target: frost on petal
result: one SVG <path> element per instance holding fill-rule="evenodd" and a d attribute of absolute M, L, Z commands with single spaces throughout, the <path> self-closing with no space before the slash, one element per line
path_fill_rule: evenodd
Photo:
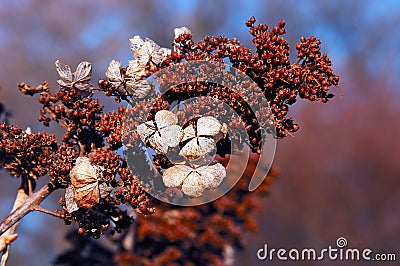
<path fill-rule="evenodd" d="M 191 34 L 191 31 L 186 27 L 181 27 L 179 28 L 175 28 L 174 31 L 174 37 L 175 39 L 179 37 L 180 35 L 185 34 Z"/>
<path fill-rule="evenodd" d="M 199 118 L 197 121 L 197 135 L 200 136 L 215 136 L 220 130 L 222 126 L 217 119 L 211 116 L 206 116 Z"/>
<path fill-rule="evenodd" d="M 193 197 L 197 197 L 201 196 L 201 195 L 205 189 L 205 188 L 200 182 L 200 174 L 196 171 L 192 171 L 187 177 L 184 181 L 181 188 L 183 193 L 189 196 Z"/>
<path fill-rule="evenodd" d="M 137 128 L 137 133 L 141 139 L 143 143 L 147 144 L 149 137 L 156 132 L 154 123 L 152 122 L 154 121 L 148 121 L 148 122 L 140 124 Z"/>
<path fill-rule="evenodd" d="M 58 60 L 56 60 L 55 65 L 56 65 L 56 69 L 60 78 L 69 82 L 72 82 L 72 73 L 70 67 L 67 65 L 63 64 Z"/>
<path fill-rule="evenodd" d="M 225 167 L 221 164 L 217 163 L 213 165 L 202 166 L 196 169 L 200 174 L 201 176 L 201 182 L 206 188 L 211 189 L 218 187 L 226 176 L 226 171 Z"/>
<path fill-rule="evenodd" d="M 172 167 L 171 167 L 164 171 L 162 178 L 163 178 L 163 182 L 166 187 L 179 187 L 181 186 L 183 182 L 191 172 L 193 170 L 191 167 L 184 165 L 176 165 Z"/>
<path fill-rule="evenodd" d="M 163 128 L 171 125 L 175 125 L 178 123 L 178 119 L 177 115 L 170 111 L 166 110 L 161 110 L 157 112 L 155 116 L 155 120 L 158 128 Z"/>
<path fill-rule="evenodd" d="M 68 186 L 65 191 L 65 202 L 67 210 L 70 213 L 77 211 L 79 208 L 79 207 L 75 201 L 74 202 L 73 196 L 74 198 L 74 194 L 73 187 L 72 186 Z"/>
<path fill-rule="evenodd" d="M 130 49 L 135 52 L 137 52 L 138 49 L 143 46 L 144 42 L 140 37 L 141 36 L 137 35 L 133 37 L 134 38 L 129 39 L 130 43 Z"/>
<path fill-rule="evenodd" d="M 138 60 L 130 60 L 128 64 L 128 67 L 126 71 L 126 75 L 134 79 L 134 80 L 138 80 L 142 78 L 142 77 L 146 75 L 146 72 L 144 66 L 141 65 Z"/>
<path fill-rule="evenodd" d="M 159 130 L 162 138 L 164 139 L 166 144 L 170 147 L 175 147 L 179 144 L 182 134 L 182 128 L 178 125 L 172 125 L 163 128 Z"/>
<path fill-rule="evenodd" d="M 180 151 L 179 155 L 183 156 L 189 159 L 196 159 L 205 155 L 212 151 L 216 148 L 215 146 L 215 142 L 213 139 L 204 137 L 197 137 L 192 139 L 184 145 Z"/>
<path fill-rule="evenodd" d="M 123 79 L 120 72 L 121 64 L 122 63 L 118 60 L 114 60 L 114 58 L 110 63 L 107 70 L 105 74 L 106 76 L 112 84 L 116 87 L 118 87 L 121 83 L 123 80 Z"/>
<path fill-rule="evenodd" d="M 145 80 L 133 81 L 134 80 L 130 80 L 126 81 L 126 90 L 128 95 L 138 98 L 144 98 L 149 95 L 152 89 L 151 83 Z"/>
<path fill-rule="evenodd" d="M 91 79 L 91 74 L 92 68 L 91 63 L 87 61 L 83 61 L 78 65 L 75 73 L 74 74 L 74 82 L 80 82 L 87 81 Z"/>

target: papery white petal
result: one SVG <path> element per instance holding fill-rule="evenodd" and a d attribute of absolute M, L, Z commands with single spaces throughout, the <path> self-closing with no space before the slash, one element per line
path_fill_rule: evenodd
<path fill-rule="evenodd" d="M 84 61 L 80 63 L 79 64 L 74 75 L 74 82 L 80 82 L 90 80 L 91 76 L 91 72 L 92 68 L 91 63 L 87 61 Z"/>
<path fill-rule="evenodd" d="M 196 171 L 192 171 L 187 177 L 184 181 L 181 188 L 183 193 L 189 196 L 194 197 L 200 197 L 203 192 L 205 188 L 200 182 L 200 175 Z"/>
<path fill-rule="evenodd" d="M 184 145 L 180 151 L 179 155 L 183 156 L 189 159 L 196 159 L 203 156 L 207 154 L 215 149 L 215 142 L 213 139 L 202 137 L 196 137 L 191 140 Z"/>
<path fill-rule="evenodd" d="M 127 81 L 126 82 L 126 90 L 128 95 L 133 96 L 137 98 L 144 98 L 149 95 L 152 89 L 151 83 L 145 80 L 133 81 L 134 80 L 129 80 Z"/>
<path fill-rule="evenodd" d="M 185 141 L 196 137 L 196 132 L 194 126 L 191 124 L 189 125 L 183 129 L 183 133 L 182 140 L 180 141 L 184 142 Z"/>
<path fill-rule="evenodd" d="M 170 147 L 176 147 L 179 143 L 182 136 L 182 128 L 178 125 L 170 125 L 172 126 L 168 126 L 161 129 L 160 130 L 161 137 L 164 139 L 166 144 Z"/>
<path fill-rule="evenodd" d="M 72 186 L 68 186 L 65 191 L 65 202 L 67 210 L 70 213 L 77 211 L 79 208 L 79 207 L 75 201 L 74 202 L 73 196 L 74 198 L 74 194 L 73 187 Z"/>
<path fill-rule="evenodd" d="M 217 119 L 211 116 L 206 116 L 199 118 L 197 121 L 197 135 L 200 136 L 200 135 L 207 136 L 215 136 L 220 130 L 222 126 Z"/>
<path fill-rule="evenodd" d="M 154 149 L 157 153 L 162 154 L 166 154 L 168 150 L 168 145 L 166 139 L 164 138 L 163 137 L 159 131 L 158 131 L 154 133 L 154 135 L 149 138 L 149 141 L 150 147 Z"/>
<path fill-rule="evenodd" d="M 171 125 L 175 125 L 178 123 L 178 119 L 177 115 L 170 111 L 166 110 L 161 110 L 157 112 L 155 116 L 155 120 L 158 128 L 163 128 Z"/>
<path fill-rule="evenodd" d="M 128 64 L 128 69 L 127 67 L 126 75 L 133 78 L 133 79 L 138 80 L 142 78 L 142 77 L 146 75 L 146 72 L 144 66 L 141 65 L 138 60 L 134 59 L 136 60 L 130 60 Z"/>
<path fill-rule="evenodd" d="M 100 183 L 99 186 L 100 196 L 101 198 L 105 198 L 110 194 L 113 189 L 113 187 L 112 186 L 107 184 L 108 183 Z"/>
<path fill-rule="evenodd" d="M 107 70 L 105 74 L 108 79 L 112 82 L 122 82 L 123 80 L 123 79 L 120 72 L 121 67 L 121 63 L 119 60 L 115 60 L 113 59 L 110 63 Z"/>
<path fill-rule="evenodd" d="M 133 38 L 129 39 L 130 43 L 130 49 L 134 51 L 135 52 L 137 52 L 138 49 L 143 46 L 144 42 L 139 35 L 134 36 Z"/>
<path fill-rule="evenodd" d="M 162 177 L 163 178 L 163 182 L 166 187 L 177 187 L 181 186 L 183 182 L 191 172 L 193 170 L 191 167 L 184 165 L 175 165 L 165 170 Z"/>
<path fill-rule="evenodd" d="M 196 170 L 201 176 L 200 182 L 206 187 L 206 188 L 211 189 L 218 187 L 226 176 L 226 171 L 225 167 L 221 164 L 217 163 L 213 165 L 202 166 L 196 169 Z"/>
<path fill-rule="evenodd" d="M 143 143 L 147 144 L 149 136 L 155 132 L 155 126 L 153 121 L 148 121 L 148 122 L 140 124 L 137 128 L 136 130 Z"/>
<path fill-rule="evenodd" d="M 74 200 L 78 206 L 86 208 L 90 208 L 97 204 L 99 202 L 100 198 L 100 194 L 99 187 L 97 182 L 93 182 L 95 183 L 90 183 L 80 187 L 75 187 L 74 185 Z"/>
<path fill-rule="evenodd" d="M 63 79 L 69 82 L 72 82 L 72 74 L 71 70 L 69 66 L 62 63 L 58 60 L 56 60 L 55 65 L 56 65 L 56 69 L 57 71 L 59 76 Z M 63 86 L 60 82 L 58 83 L 62 86 Z"/>

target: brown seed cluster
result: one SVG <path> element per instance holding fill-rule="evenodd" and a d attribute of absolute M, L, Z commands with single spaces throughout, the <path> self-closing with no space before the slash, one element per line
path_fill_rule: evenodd
<path fill-rule="evenodd" d="M 16 177 L 20 177 L 22 175 L 34 179 L 44 176 L 48 172 L 48 168 L 53 162 L 53 155 L 57 148 L 57 142 L 55 136 L 46 133 L 46 132 L 34 134 L 27 133 L 20 128 L 2 123 L 0 126 L 0 163 L 8 170 L 10 174 Z"/>
<path fill-rule="evenodd" d="M 31 96 L 39 94 L 38 102 L 43 105 L 38 120 L 48 127 L 53 120 L 67 131 L 62 138 L 62 143 L 58 145 L 53 135 L 44 134 L 25 134 L 22 130 L 3 125 L 1 131 L 4 142 L 1 147 L 1 152 L 7 155 L 4 164 L 14 175 L 18 175 L 28 167 L 30 175 L 43 176 L 48 171 L 54 185 L 60 188 L 71 186 L 71 171 L 76 164 L 78 156 L 89 158 L 91 164 L 99 170 L 95 179 L 96 185 L 91 185 L 92 192 L 100 196 L 99 203 L 90 208 L 81 208 L 69 214 L 65 199 L 60 201 L 63 209 L 60 213 L 66 223 L 76 222 L 79 226 L 79 233 L 88 235 L 97 238 L 112 225 L 113 230 L 118 232 L 129 227 L 133 220 L 125 211 L 119 210 L 122 204 L 128 203 L 140 213 L 149 214 L 154 213 L 154 208 L 150 207 L 150 198 L 132 174 L 125 160 L 116 152 L 122 145 L 122 126 L 125 109 L 121 107 L 115 112 L 105 113 L 98 99 L 94 98 L 92 90 L 81 90 L 76 88 L 80 85 L 70 87 L 60 86 L 59 91 L 55 93 L 50 92 L 47 81 L 38 87 L 31 87 L 23 83 L 19 84 L 20 91 Z M 85 168 L 82 173 L 76 173 L 85 178 Z M 32 164 L 26 165 L 26 158 Z M 86 199 L 80 197 L 80 204 Z M 22 161 L 22 170 L 19 161 Z M 86 195 L 81 192 L 80 196 Z M 40 154 L 41 150 L 44 155 Z"/>

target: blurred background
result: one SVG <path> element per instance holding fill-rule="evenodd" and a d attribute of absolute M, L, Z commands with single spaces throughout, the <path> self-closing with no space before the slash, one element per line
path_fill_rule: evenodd
<path fill-rule="evenodd" d="M 286 38 L 293 49 L 301 37 L 314 35 L 322 41 L 322 49 L 332 59 L 334 72 L 340 76 L 340 87 L 332 89 L 336 96 L 328 104 L 300 101 L 291 110 L 291 115 L 301 128 L 293 137 L 278 141 L 274 164 L 279 170 L 279 175 L 272 185 L 271 195 L 265 199 L 263 210 L 258 215 L 259 233 L 247 235 L 247 249 L 236 253 L 237 265 L 287 265 L 278 261 L 257 261 L 256 251 L 266 243 L 271 248 L 322 248 L 334 246 L 338 237 L 346 237 L 351 248 L 369 248 L 376 252 L 395 253 L 400 261 L 400 140 L 400 88 L 398 81 L 400 74 L 400 1 L 250 1 L 140 1 L 118 0 L 113 1 L 43 0 L 21 1 L 1 0 L 0 5 L 0 100 L 12 115 L 10 122 L 23 127 L 31 126 L 33 132 L 46 130 L 35 121 L 41 107 L 32 98 L 18 93 L 17 84 L 22 81 L 35 86 L 47 79 L 54 88 L 57 78 L 54 63 L 57 58 L 74 68 L 80 61 L 87 60 L 93 63 L 93 81 L 102 78 L 111 59 L 120 59 L 125 66 L 132 56 L 128 39 L 137 34 L 154 40 L 163 47 L 171 47 L 174 27 L 186 26 L 191 29 L 196 42 L 206 35 L 222 35 L 238 38 L 245 46 L 252 47 L 251 38 L 244 24 L 253 14 L 258 21 L 274 27 L 281 19 L 286 21 Z M 68 246 L 63 237 L 68 229 L 61 221 L 42 214 L 29 214 L 18 227 L 19 238 L 13 245 L 8 265 L 49 265 L 56 254 Z M 0 175 L 3 180 L 0 190 L 0 218 L 4 218 L 10 211 L 18 183 L 2 171 Z M 46 208 L 55 209 L 60 195 L 55 195 L 43 203 Z M 324 265 L 337 265 L 337 262 L 323 261 Z M 361 262 L 352 262 L 351 265 L 366 265 Z M 323 264 L 307 262 L 307 266 Z M 387 262 L 383 265 L 395 265 Z"/>

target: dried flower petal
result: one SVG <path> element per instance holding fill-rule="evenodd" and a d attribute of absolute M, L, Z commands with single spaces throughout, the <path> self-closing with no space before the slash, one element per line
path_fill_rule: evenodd
<path fill-rule="evenodd" d="M 91 79 L 91 63 L 86 61 L 81 62 L 77 67 L 76 71 L 72 74 L 70 67 L 67 65 L 63 64 L 57 59 L 55 63 L 56 65 L 56 69 L 61 79 L 57 81 L 60 86 L 65 87 L 71 87 L 75 86 L 77 88 L 81 90 L 87 90 L 93 87 L 89 84 L 83 84 Z"/>
<path fill-rule="evenodd" d="M 173 113 L 167 110 L 161 110 L 156 113 L 154 121 L 150 121 L 140 124 L 137 129 L 137 132 L 141 139 L 143 143 L 151 147 L 158 153 L 164 154 L 168 151 L 168 147 L 174 147 L 178 145 L 182 134 L 182 130 L 180 126 L 175 124 L 179 123 L 178 122 L 178 117 Z"/>
<path fill-rule="evenodd" d="M 162 48 L 158 45 L 151 39 L 147 38 L 144 41 L 137 35 L 130 39 L 131 48 L 134 52 L 134 54 L 141 66 L 145 67 L 150 61 L 155 64 L 158 64 L 165 60 L 167 55 L 172 51 L 166 48 Z"/>
<path fill-rule="evenodd" d="M 97 175 L 99 170 L 95 166 L 91 165 L 89 158 L 85 157 L 78 157 L 76 161 L 75 165 L 72 169 L 70 174 L 71 182 L 73 189 L 74 195 L 73 199 L 79 207 L 90 208 L 97 204 L 100 198 L 100 194 Z"/>
<path fill-rule="evenodd" d="M 115 60 L 113 59 L 110 63 L 107 70 L 105 74 L 108 79 L 112 85 L 116 88 L 117 88 L 122 84 L 123 80 L 120 70 L 121 68 L 121 63 L 119 60 Z"/>
<path fill-rule="evenodd" d="M 201 195 L 205 189 L 212 189 L 218 187 L 226 176 L 226 171 L 224 167 L 219 163 L 216 164 L 198 167 L 199 168 L 192 168 L 186 165 L 176 165 L 167 169 L 163 175 L 163 182 L 166 187 L 181 187 L 183 193 L 189 196 L 196 197 L 201 196 Z"/>
<path fill-rule="evenodd" d="M 68 186 L 66 189 L 65 194 L 65 202 L 67 210 L 70 213 L 77 211 L 80 208 L 74 200 L 74 190 L 72 186 Z"/>
<path fill-rule="evenodd" d="M 134 80 L 129 80 L 127 81 L 126 82 L 126 90 L 128 95 L 133 96 L 137 98 L 144 98 L 149 95 L 152 89 L 151 83 L 145 80 L 133 81 Z"/>
<path fill-rule="evenodd" d="M 216 118 L 209 116 L 205 116 L 200 118 L 196 121 L 194 123 L 190 123 L 188 127 L 184 128 L 183 132 L 183 136 L 180 142 L 187 142 L 183 146 L 179 154 L 189 159 L 196 159 L 201 157 L 209 153 L 215 149 L 215 145 L 214 136 L 218 134 L 222 127 L 222 126 Z"/>
<path fill-rule="evenodd" d="M 128 67 L 126 71 L 126 75 L 133 78 L 135 80 L 139 80 L 146 75 L 145 67 L 140 64 L 138 60 L 130 60 L 128 64 Z"/>

